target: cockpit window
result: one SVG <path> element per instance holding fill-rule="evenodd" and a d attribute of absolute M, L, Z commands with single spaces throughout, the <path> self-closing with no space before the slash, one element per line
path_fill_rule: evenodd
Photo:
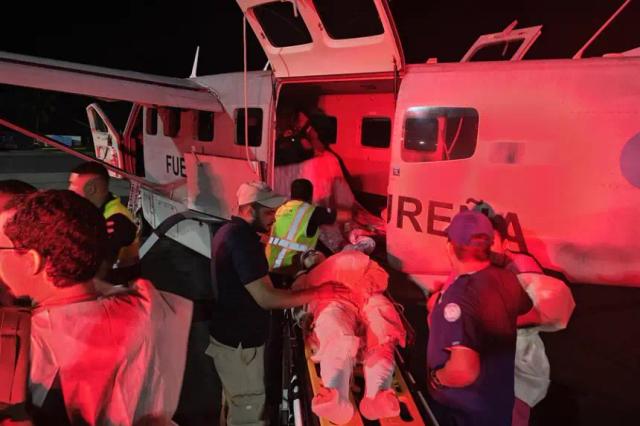
<path fill-rule="evenodd" d="M 286 1 L 280 1 L 257 6 L 252 9 L 269 42 L 275 47 L 286 47 L 307 44 L 313 41 L 304 21 L 299 13 L 295 15 L 293 3 Z"/>
<path fill-rule="evenodd" d="M 329 36 L 334 39 L 348 39 L 373 36 L 382 34 L 384 30 L 380 17 L 373 0 L 313 0 L 313 3 L 324 26 Z"/>
<path fill-rule="evenodd" d="M 499 61 L 510 60 L 515 54 L 524 42 L 524 39 L 517 39 L 515 40 L 503 41 L 483 46 L 476 50 L 468 60 L 472 62 L 481 61 Z"/>
<path fill-rule="evenodd" d="M 94 109 L 90 109 L 90 113 L 92 114 L 94 122 L 95 128 L 98 132 L 106 133 L 108 132 L 108 128 L 106 124 L 102 118 Z"/>
<path fill-rule="evenodd" d="M 407 111 L 404 123 L 404 141 L 401 153 L 402 160 L 408 162 L 424 162 L 454 160 L 468 158 L 474 154 L 477 142 L 478 124 L 478 114 L 476 110 L 471 108 L 422 107 L 413 107 Z"/>

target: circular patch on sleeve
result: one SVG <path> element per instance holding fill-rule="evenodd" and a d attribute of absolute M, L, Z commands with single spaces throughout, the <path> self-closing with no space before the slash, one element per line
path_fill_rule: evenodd
<path fill-rule="evenodd" d="M 459 305 L 455 303 L 448 303 L 444 308 L 444 318 L 449 322 L 453 322 L 459 319 L 461 315 L 461 309 Z"/>

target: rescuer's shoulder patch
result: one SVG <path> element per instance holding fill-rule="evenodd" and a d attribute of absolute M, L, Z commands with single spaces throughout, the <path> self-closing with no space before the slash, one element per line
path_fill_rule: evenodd
<path fill-rule="evenodd" d="M 461 315 L 461 309 L 459 305 L 455 303 L 448 303 L 444 308 L 444 318 L 449 322 L 453 322 L 459 319 Z"/>

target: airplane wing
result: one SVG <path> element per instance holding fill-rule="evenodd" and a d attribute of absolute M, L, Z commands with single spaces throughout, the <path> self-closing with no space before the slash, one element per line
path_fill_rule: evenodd
<path fill-rule="evenodd" d="M 0 52 L 0 84 L 14 85 L 46 90 L 56 91 L 107 99 L 128 101 L 140 104 L 165 106 L 208 111 L 222 111 L 222 106 L 214 93 L 191 80 L 159 76 L 134 72 L 117 70 L 62 61 L 46 59 L 4 52 Z"/>

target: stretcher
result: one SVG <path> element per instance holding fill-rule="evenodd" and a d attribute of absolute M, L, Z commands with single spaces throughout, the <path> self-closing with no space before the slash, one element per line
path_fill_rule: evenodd
<path fill-rule="evenodd" d="M 401 410 L 400 415 L 396 417 L 384 418 L 377 421 L 370 421 L 361 416 L 357 409 L 353 417 L 345 426 L 362 426 L 376 424 L 382 426 L 428 426 L 423 420 L 405 381 L 397 367 L 394 373 L 394 377 L 392 383 L 392 387 L 395 391 L 400 403 Z M 309 347 L 305 344 L 305 356 L 307 369 L 314 397 L 322 386 L 322 381 L 320 377 L 319 364 L 314 363 L 311 359 L 311 352 Z M 357 365 L 354 370 L 351 388 L 351 394 L 350 398 L 353 405 L 357 407 L 363 396 L 364 390 L 364 380 L 361 367 Z M 335 424 L 321 417 L 319 421 L 320 426 L 330 426 Z"/>
<path fill-rule="evenodd" d="M 311 402 L 322 386 L 319 364 L 314 363 L 311 359 L 311 348 L 305 344 L 300 328 L 290 323 L 287 328 L 290 333 L 288 337 L 289 344 L 284 357 L 285 362 L 289 361 L 289 373 L 286 379 L 291 385 L 288 389 L 290 414 L 287 424 L 296 425 L 334 426 L 335 424 L 324 418 L 320 418 L 311 411 Z M 353 417 L 345 426 L 438 426 L 432 419 L 424 399 L 419 395 L 418 405 L 401 368 L 402 361 L 396 357 L 396 367 L 392 383 L 392 387 L 395 391 L 400 403 L 400 415 L 396 417 L 385 418 L 375 421 L 368 420 L 361 416 L 357 408 L 364 393 L 364 380 L 361 366 L 357 365 L 354 369 L 353 378 L 351 384 L 351 401 L 356 409 Z"/>

